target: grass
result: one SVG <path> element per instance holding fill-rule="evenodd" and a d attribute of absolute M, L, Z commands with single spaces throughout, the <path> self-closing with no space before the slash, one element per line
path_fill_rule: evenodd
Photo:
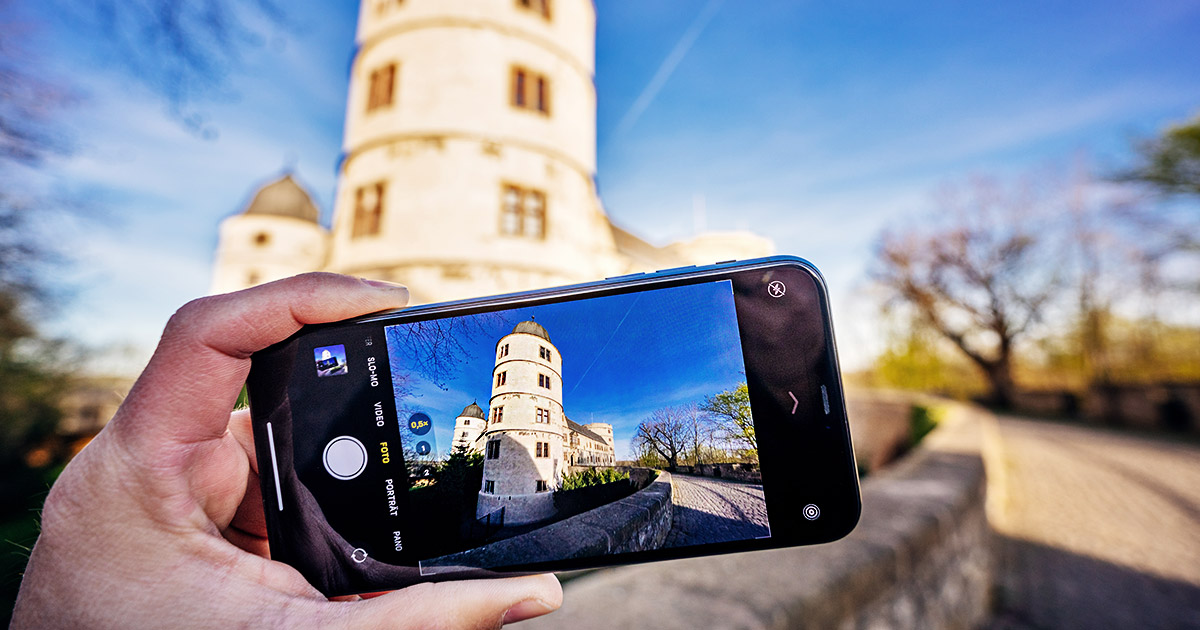
<path fill-rule="evenodd" d="M 25 494 L 28 498 L 24 505 L 11 512 L 0 521 L 0 627 L 8 627 L 24 570 L 28 561 L 30 552 L 40 532 L 40 510 L 49 488 L 62 470 L 62 465 L 38 471 L 32 471 L 6 479 L 4 483 L 13 483 L 13 479 L 20 478 L 16 483 L 28 486 Z"/>

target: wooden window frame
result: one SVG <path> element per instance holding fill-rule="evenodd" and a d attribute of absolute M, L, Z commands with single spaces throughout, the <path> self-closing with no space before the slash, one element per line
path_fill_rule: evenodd
<path fill-rule="evenodd" d="M 394 62 L 389 62 L 371 70 L 368 76 L 368 88 L 366 112 L 370 113 L 382 109 L 389 108 L 394 105 L 395 101 L 398 71 L 398 64 Z M 386 85 L 386 91 L 382 88 Z"/>
<path fill-rule="evenodd" d="M 535 112 L 549 117 L 551 113 L 551 101 L 552 83 L 547 75 L 519 65 L 513 65 L 511 69 L 510 88 L 510 105 L 519 110 Z"/>
<path fill-rule="evenodd" d="M 379 235 L 382 230 L 382 218 L 384 211 L 384 201 L 387 189 L 386 180 L 381 180 L 355 188 L 355 201 L 351 237 L 356 238 Z M 375 198 L 375 205 L 369 209 L 364 206 L 364 200 L 367 190 L 374 186 Z"/>
<path fill-rule="evenodd" d="M 552 8 L 551 6 L 552 0 L 515 0 L 516 6 L 520 9 L 538 14 L 544 19 L 548 21 L 552 21 Z"/>
<path fill-rule="evenodd" d="M 495 439 L 487 441 L 486 450 L 486 459 L 491 460 L 499 459 L 500 453 L 500 440 Z"/>
<path fill-rule="evenodd" d="M 548 199 L 545 191 L 525 187 L 509 182 L 502 182 L 501 189 L 499 226 L 501 235 L 506 236 L 531 238 L 538 240 L 545 240 L 548 230 Z"/>

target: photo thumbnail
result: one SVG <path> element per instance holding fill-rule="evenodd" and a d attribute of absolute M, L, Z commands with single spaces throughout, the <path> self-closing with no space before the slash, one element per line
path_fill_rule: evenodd
<path fill-rule="evenodd" d="M 348 369 L 345 348 L 346 347 L 342 344 L 328 346 L 316 348 L 314 352 L 317 372 L 318 377 L 324 377 L 348 374 Z"/>

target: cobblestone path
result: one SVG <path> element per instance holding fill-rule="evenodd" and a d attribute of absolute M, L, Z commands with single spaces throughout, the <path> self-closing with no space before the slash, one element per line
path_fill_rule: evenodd
<path fill-rule="evenodd" d="M 999 613 L 991 628 L 1145 628 L 1200 628 L 1200 446 L 1070 425 L 1001 417 L 989 457 L 989 501 L 999 544 L 997 605 Z"/>
<path fill-rule="evenodd" d="M 747 539 L 769 534 L 765 502 L 762 486 L 672 473 L 672 527 L 664 544 L 668 547 Z"/>

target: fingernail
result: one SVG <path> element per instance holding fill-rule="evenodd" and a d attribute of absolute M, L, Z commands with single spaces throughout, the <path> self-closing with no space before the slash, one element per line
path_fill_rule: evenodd
<path fill-rule="evenodd" d="M 362 280 L 367 284 L 378 288 L 391 289 L 406 289 L 407 287 L 401 284 L 380 280 L 363 278 Z"/>
<path fill-rule="evenodd" d="M 518 603 L 507 610 L 502 620 L 502 624 L 514 623 L 543 615 L 552 611 L 553 609 L 549 604 L 537 599 L 530 599 Z"/>

